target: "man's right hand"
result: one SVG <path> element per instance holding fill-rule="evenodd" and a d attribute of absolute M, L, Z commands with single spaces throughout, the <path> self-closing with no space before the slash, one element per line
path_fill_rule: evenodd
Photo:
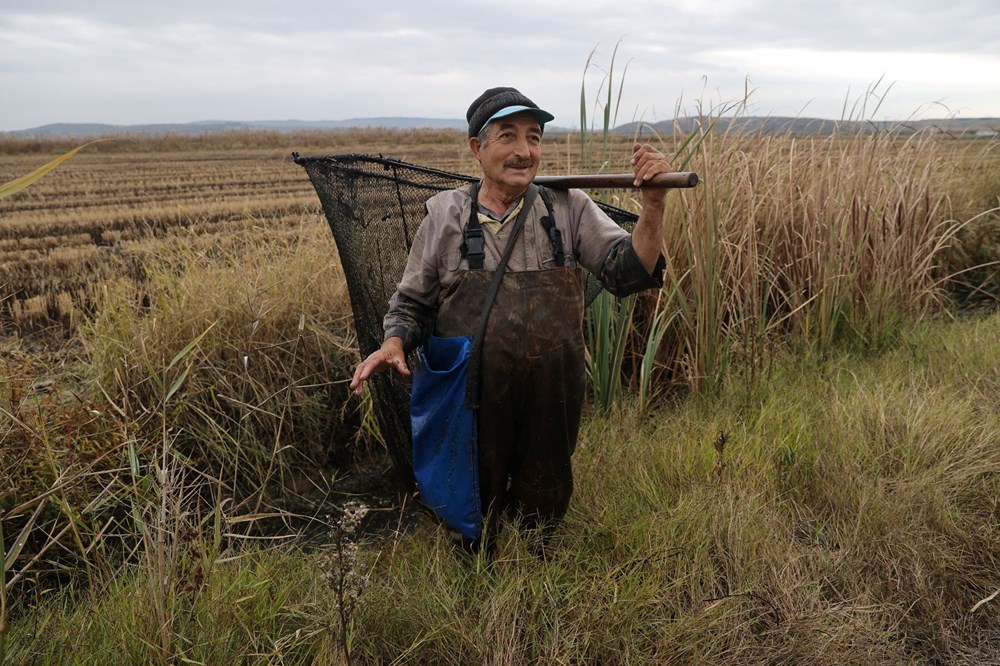
<path fill-rule="evenodd" d="M 371 354 L 357 366 L 349 388 L 357 395 L 361 395 L 363 391 L 363 384 L 371 376 L 382 372 L 390 368 L 395 368 L 402 376 L 410 376 L 411 374 L 406 362 L 402 339 L 398 337 L 391 337 L 384 341 L 380 349 Z"/>

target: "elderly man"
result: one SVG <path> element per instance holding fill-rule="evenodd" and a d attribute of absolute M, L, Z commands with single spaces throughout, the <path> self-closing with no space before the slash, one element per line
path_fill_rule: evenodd
<path fill-rule="evenodd" d="M 482 341 L 481 376 L 477 425 L 479 505 L 486 516 L 513 515 L 530 525 L 550 525 L 564 517 L 572 490 L 571 456 L 576 445 L 585 387 L 583 323 L 584 307 L 580 268 L 588 269 L 617 297 L 662 285 L 664 259 L 661 255 L 665 189 L 642 189 L 643 209 L 631 235 L 616 225 L 581 190 L 547 191 L 532 184 L 539 165 L 544 126 L 554 118 L 514 88 L 501 87 L 488 89 L 468 107 L 469 145 L 483 172 L 482 180 L 470 188 L 439 193 L 426 203 L 426 215 L 414 239 L 406 267 L 384 321 L 384 344 L 356 367 L 351 386 L 360 395 L 365 379 L 391 368 L 405 377 L 411 374 L 405 358 L 429 336 L 470 336 L 476 334 L 496 269 L 521 216 L 524 231 L 515 237 Z M 635 144 L 631 160 L 636 185 L 670 169 L 664 155 L 650 146 Z M 496 528 L 496 520 L 486 522 L 487 535 Z"/>

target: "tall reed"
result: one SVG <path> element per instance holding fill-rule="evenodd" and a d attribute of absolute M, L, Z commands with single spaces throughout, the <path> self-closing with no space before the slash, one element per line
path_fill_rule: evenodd
<path fill-rule="evenodd" d="M 633 322 L 637 297 L 631 296 L 619 300 L 606 291 L 601 291 L 588 309 L 586 320 L 588 339 L 586 363 L 595 405 L 606 410 L 620 401 L 623 395 L 623 373 L 630 340 L 635 336 Z M 623 71 L 615 87 L 615 62 L 621 41 L 612 52 L 609 66 L 600 83 L 595 101 L 595 116 L 601 119 L 600 135 L 602 140 L 600 165 L 595 165 L 594 126 L 588 127 L 588 103 L 586 89 L 586 79 L 590 69 L 597 66 L 593 63 L 596 48 L 588 57 L 581 86 L 580 119 L 581 123 L 580 146 L 582 164 L 586 170 L 606 170 L 617 163 L 612 152 L 611 134 L 617 124 L 627 65 Z M 652 392 L 649 387 L 651 376 L 650 368 L 665 330 L 665 318 L 656 313 L 652 318 L 652 326 L 643 359 L 650 358 L 650 364 L 644 364 L 639 379 L 643 395 L 648 397 Z"/>
<path fill-rule="evenodd" d="M 893 131 L 833 131 L 815 136 L 738 130 L 736 121 L 746 112 L 746 100 L 697 110 L 695 131 L 684 131 L 678 119 L 673 137 L 663 139 L 679 166 L 699 172 L 702 185 L 671 197 L 665 234 L 667 289 L 676 291 L 677 317 L 661 348 L 658 364 L 661 380 L 681 379 L 696 392 L 716 390 L 737 356 L 759 370 L 763 346 L 779 338 L 798 341 L 823 353 L 842 343 L 879 347 L 894 339 L 902 321 L 934 312 L 944 301 L 939 263 L 959 227 L 949 206 L 949 185 L 954 166 L 941 157 L 940 139 L 929 132 L 906 135 Z"/>

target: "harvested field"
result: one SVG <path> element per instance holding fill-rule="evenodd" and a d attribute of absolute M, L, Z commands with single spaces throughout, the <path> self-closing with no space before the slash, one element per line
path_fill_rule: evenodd
<path fill-rule="evenodd" d="M 91 309 L 93 290 L 110 277 L 125 275 L 141 281 L 143 261 L 167 246 L 179 244 L 202 253 L 225 248 L 266 228 L 269 234 L 292 234 L 301 225 L 323 223 L 319 203 L 304 171 L 291 160 L 292 150 L 308 155 L 350 152 L 377 153 L 442 169 L 474 174 L 475 168 L 462 133 L 451 131 L 396 132 L 368 131 L 289 134 L 239 133 L 200 137 L 123 137 L 91 146 L 20 194 L 0 201 L 0 281 L 4 295 L 0 316 L 2 325 L 28 331 L 58 321 L 69 327 L 77 311 Z M 0 139 L 0 183 L 29 172 L 83 141 Z M 563 173 L 579 164 L 579 151 L 567 137 L 555 137 L 546 155 L 543 173 Z"/>

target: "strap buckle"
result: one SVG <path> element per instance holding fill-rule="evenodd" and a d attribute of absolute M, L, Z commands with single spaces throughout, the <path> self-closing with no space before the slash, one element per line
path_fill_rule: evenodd
<path fill-rule="evenodd" d="M 483 268 L 485 255 L 485 245 L 483 231 L 481 227 L 467 226 L 464 233 L 467 252 L 467 256 L 469 263 L 469 268 L 477 270 Z"/>

